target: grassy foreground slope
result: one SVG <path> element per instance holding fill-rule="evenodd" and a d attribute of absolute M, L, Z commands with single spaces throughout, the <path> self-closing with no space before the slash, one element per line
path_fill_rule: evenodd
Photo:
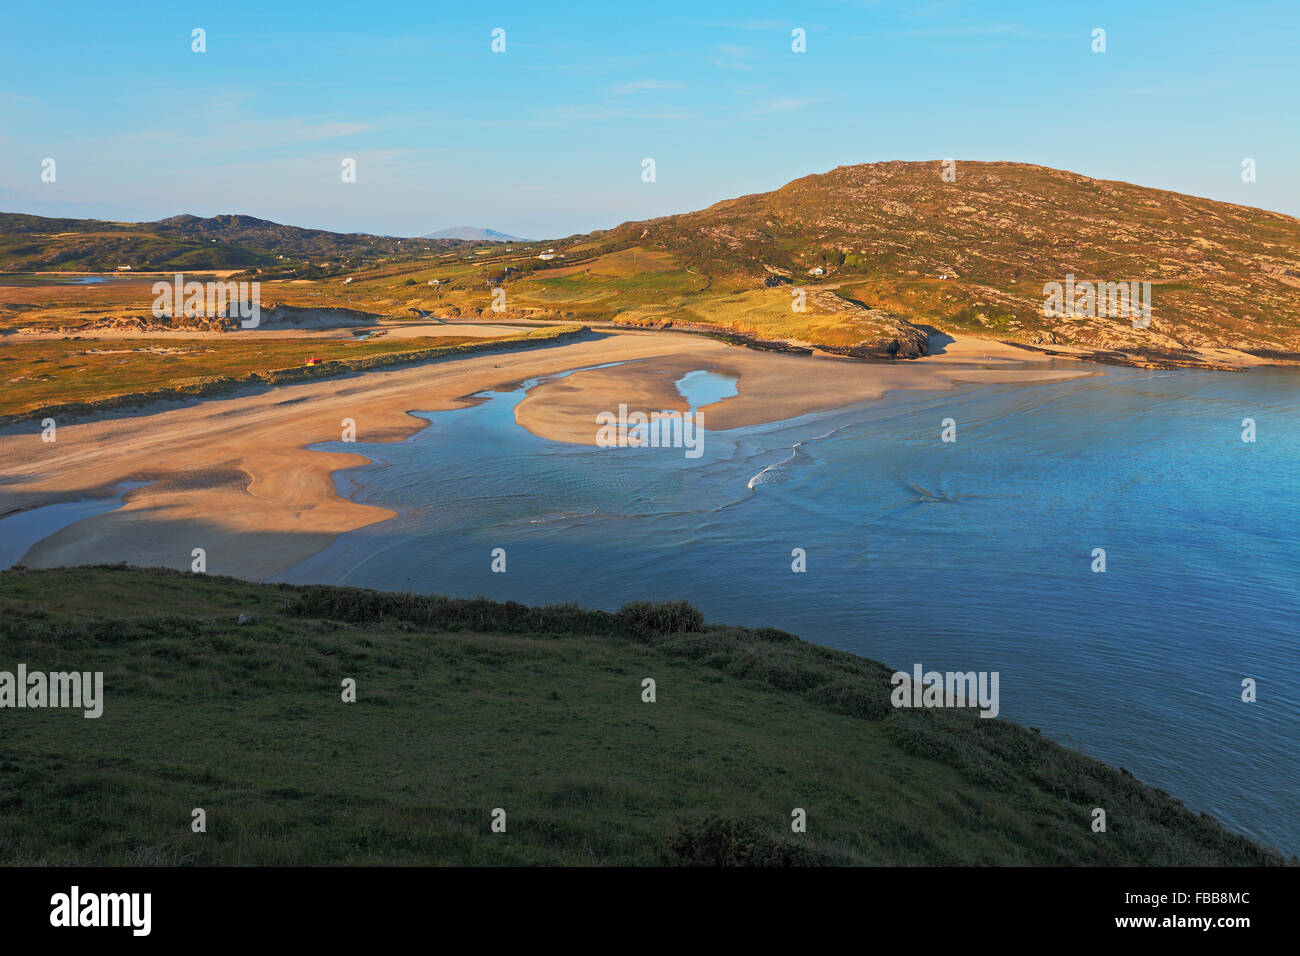
<path fill-rule="evenodd" d="M 1284 860 L 1127 775 L 1011 723 L 952 711 L 895 711 L 888 704 L 888 669 L 881 664 L 810 644 L 778 631 L 704 626 L 686 605 L 632 606 L 617 614 L 327 588 L 265 585 L 164 571 L 100 567 L 0 573 L 0 670 L 103 670 L 104 715 L 95 721 L 70 710 L 0 709 L 0 862 L 11 864 L 644 864 L 677 863 L 824 864 L 1275 864 Z M 1108 832 L 1090 831 L 1093 807 L 1107 809 Z M 807 834 L 790 832 L 795 807 L 807 810 Z M 191 810 L 206 810 L 207 833 L 191 833 Z M 490 832 L 493 808 L 507 810 L 506 833 Z M 340 683 L 355 678 L 357 703 L 342 703 Z M 657 702 L 641 701 L 646 676 L 657 682 Z"/>

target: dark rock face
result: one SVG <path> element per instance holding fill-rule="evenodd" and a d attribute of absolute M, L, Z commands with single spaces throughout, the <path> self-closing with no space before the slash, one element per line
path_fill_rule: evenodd
<path fill-rule="evenodd" d="M 909 325 L 906 330 L 901 330 L 896 334 L 882 333 L 879 338 L 864 341 L 849 347 L 838 347 L 822 346 L 823 351 L 864 359 L 909 359 L 918 358 L 929 354 L 929 335 Z"/>

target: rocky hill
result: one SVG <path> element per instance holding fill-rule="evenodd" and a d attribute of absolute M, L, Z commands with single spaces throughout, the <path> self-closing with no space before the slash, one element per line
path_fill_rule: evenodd
<path fill-rule="evenodd" d="M 1136 348 L 1169 349 L 1233 348 L 1258 353 L 1300 353 L 1300 220 L 1282 214 L 1021 163 L 958 162 L 948 182 L 941 162 L 888 162 L 844 167 L 796 180 L 777 190 L 723 201 L 700 211 L 627 224 L 592 238 L 615 247 L 637 245 L 667 252 L 692 269 L 709 276 L 748 275 L 756 282 L 775 272 L 793 277 L 799 284 L 825 286 L 911 322 L 1031 343 L 1080 345 L 1097 349 Z M 1148 328 L 1134 329 L 1131 319 L 1106 315 L 1044 316 L 1045 284 L 1070 277 L 1079 282 L 1151 282 L 1152 317 Z"/>

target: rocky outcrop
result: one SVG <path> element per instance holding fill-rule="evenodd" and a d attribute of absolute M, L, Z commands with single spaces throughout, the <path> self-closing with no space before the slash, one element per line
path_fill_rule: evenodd
<path fill-rule="evenodd" d="M 85 325 L 62 327 L 52 330 L 61 334 L 92 334 L 100 331 L 147 333 L 175 331 L 194 332 L 233 332 L 243 329 L 242 320 L 237 316 L 200 316 L 136 314 L 100 317 Z M 382 316 L 345 308 L 313 308 L 273 304 L 262 306 L 259 311 L 258 329 L 277 328 L 323 329 L 373 326 Z M 48 328 L 33 327 L 19 332 L 50 332 Z"/>
<path fill-rule="evenodd" d="M 26 327 L 18 329 L 19 333 L 39 334 L 52 332 L 67 335 L 84 335 L 99 332 L 131 332 L 144 334 L 171 331 L 200 332 L 230 332 L 240 327 L 238 319 L 226 317 L 206 317 L 164 316 L 158 317 L 148 314 L 99 318 L 87 324 L 77 326 L 43 327 Z"/>
<path fill-rule="evenodd" d="M 929 354 L 929 335 L 900 317 L 884 310 L 870 308 L 829 291 L 818 291 L 809 294 L 807 308 L 825 313 L 831 313 L 846 321 L 858 341 L 846 346 L 817 346 L 825 351 L 859 358 L 876 359 L 918 358 Z"/>

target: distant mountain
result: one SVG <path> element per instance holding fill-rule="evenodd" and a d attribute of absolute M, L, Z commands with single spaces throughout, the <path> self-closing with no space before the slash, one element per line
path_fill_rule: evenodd
<path fill-rule="evenodd" d="M 526 242 L 527 240 L 491 229 L 463 226 L 459 226 L 428 234 L 419 238 L 434 239 L 446 239 L 466 241 L 517 242 Z"/>
<path fill-rule="evenodd" d="M 0 271 L 112 271 L 125 264 L 138 271 L 260 268 L 263 273 L 290 271 L 297 274 L 337 271 L 385 256 L 455 249 L 459 243 L 449 239 L 402 239 L 358 233 L 345 234 L 285 225 L 246 215 L 219 215 L 208 219 L 186 214 L 146 223 L 128 223 L 93 220 L 57 219 L 14 213 L 0 213 Z"/>

